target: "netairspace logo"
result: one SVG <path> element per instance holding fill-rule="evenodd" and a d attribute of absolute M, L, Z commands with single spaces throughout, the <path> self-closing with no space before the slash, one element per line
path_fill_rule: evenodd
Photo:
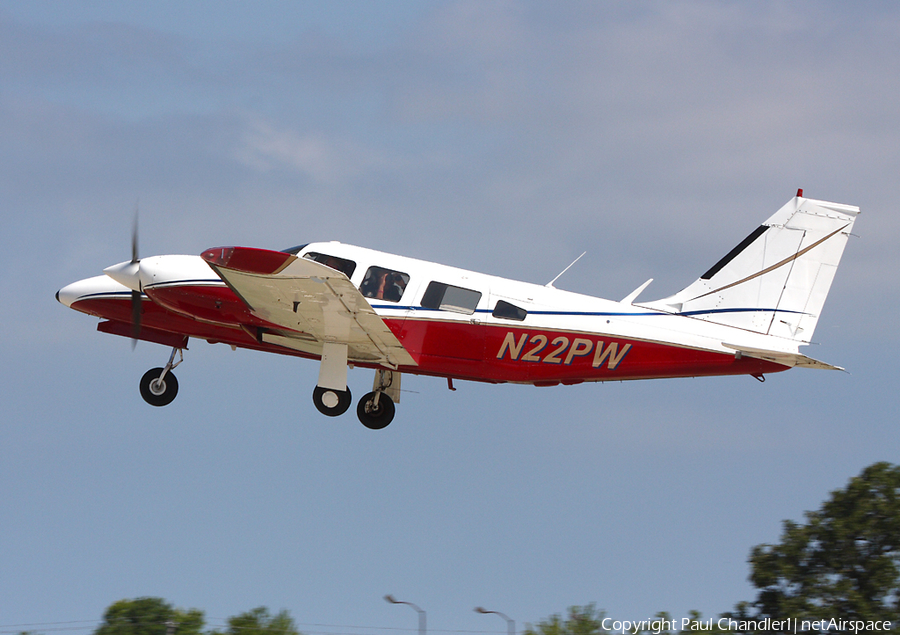
<path fill-rule="evenodd" d="M 745 632 L 770 631 L 782 633 L 829 632 L 846 632 L 851 633 L 892 631 L 892 621 L 841 620 L 836 618 L 815 620 L 802 620 L 795 618 L 776 620 L 769 618 L 758 620 L 736 620 L 729 618 L 698 620 L 692 618 L 672 619 L 651 619 L 635 621 L 604 618 L 600 626 L 607 631 L 632 635 L 646 634 L 653 635 L 668 635 L 671 631 L 696 632 L 717 630 L 722 631 Z"/>

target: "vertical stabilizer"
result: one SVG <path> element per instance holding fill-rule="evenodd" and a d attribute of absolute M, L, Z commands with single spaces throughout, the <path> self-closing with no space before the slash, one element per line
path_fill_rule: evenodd
<path fill-rule="evenodd" d="M 673 296 L 648 304 L 652 307 L 696 318 L 802 342 L 810 341 L 858 212 L 858 207 L 804 198 L 799 190 L 798 196 L 792 199 L 692 284 Z"/>

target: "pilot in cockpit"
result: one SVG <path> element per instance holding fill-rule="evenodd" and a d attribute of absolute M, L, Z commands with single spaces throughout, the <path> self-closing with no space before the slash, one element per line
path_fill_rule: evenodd
<path fill-rule="evenodd" d="M 363 296 L 368 298 L 384 300 L 392 302 L 398 302 L 402 296 L 409 278 L 403 274 L 378 267 L 371 267 L 367 273 L 364 280 L 360 286 L 360 290 Z"/>

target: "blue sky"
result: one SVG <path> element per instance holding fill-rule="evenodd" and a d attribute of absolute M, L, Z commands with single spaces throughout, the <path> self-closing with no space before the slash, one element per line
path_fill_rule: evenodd
<path fill-rule="evenodd" d="M 383 601 L 386 592 L 425 608 L 430 631 L 506 631 L 502 621 L 471 612 L 475 605 L 505 612 L 521 625 L 591 601 L 617 619 L 644 619 L 657 612 L 717 614 L 753 597 L 746 560 L 753 545 L 777 540 L 783 518 L 798 520 L 873 461 L 898 461 L 895 316 L 900 305 L 897 202 L 900 198 L 900 7 L 893 3 L 757 2 L 485 3 L 481 2 L 267 3 L 0 2 L 0 206 L 4 297 L 0 493 L 0 631 L 11 625 L 95 620 L 117 599 L 150 595 L 205 610 L 210 623 L 259 605 L 288 609 L 306 632 L 367 633 L 416 628 L 415 613 Z M 128 258 L 133 210 L 141 208 L 141 254 L 198 253 L 220 243 L 275 248 L 332 239 L 545 284 L 584 250 L 588 254 L 556 283 L 559 288 L 618 299 L 652 276 L 645 298 L 666 297 L 695 279 L 801 188 L 810 196 L 863 208 L 808 354 L 848 368 L 850 373 L 795 370 L 759 383 L 748 377 L 660 381 L 544 389 L 459 383 L 453 393 L 438 379 L 408 377 L 394 424 L 378 434 L 363 429 L 352 415 L 326 420 L 311 406 L 316 364 L 194 342 L 178 372 L 182 392 L 169 408 L 153 409 L 141 402 L 136 385 L 146 369 L 166 362 L 166 349 L 97 333 L 94 320 L 55 303 L 55 290 Z M 365 392 L 371 373 L 355 369 L 349 377 L 354 394 Z"/>

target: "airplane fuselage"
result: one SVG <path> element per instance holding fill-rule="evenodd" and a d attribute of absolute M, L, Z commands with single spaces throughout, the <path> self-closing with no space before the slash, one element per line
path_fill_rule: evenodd
<path fill-rule="evenodd" d="M 296 255 L 302 257 L 315 253 L 321 262 L 331 257 L 353 265 L 349 280 L 360 289 L 373 267 L 409 276 L 400 296 L 392 298 L 370 296 L 368 301 L 416 363 L 397 367 L 401 372 L 498 383 L 511 382 L 544 386 L 599 381 L 742 374 L 759 375 L 786 370 L 789 366 L 738 355 L 722 342 L 762 343 L 765 336 L 689 317 L 493 276 L 336 242 L 306 244 Z M 281 354 L 319 358 L 322 345 L 297 333 L 286 347 L 280 335 L 266 335 L 283 330 L 254 315 L 245 302 L 223 282 L 200 256 L 160 256 L 141 260 L 144 279 L 141 289 L 149 301 L 142 302 L 141 338 L 176 347 L 185 337 Z M 100 325 L 100 331 L 130 335 L 130 289 L 103 275 L 61 289 L 61 299 L 70 300 L 70 307 L 110 321 Z M 456 294 L 449 303 L 437 304 L 425 294 L 442 284 Z M 377 361 L 351 358 L 347 361 L 365 367 L 378 367 Z"/>

